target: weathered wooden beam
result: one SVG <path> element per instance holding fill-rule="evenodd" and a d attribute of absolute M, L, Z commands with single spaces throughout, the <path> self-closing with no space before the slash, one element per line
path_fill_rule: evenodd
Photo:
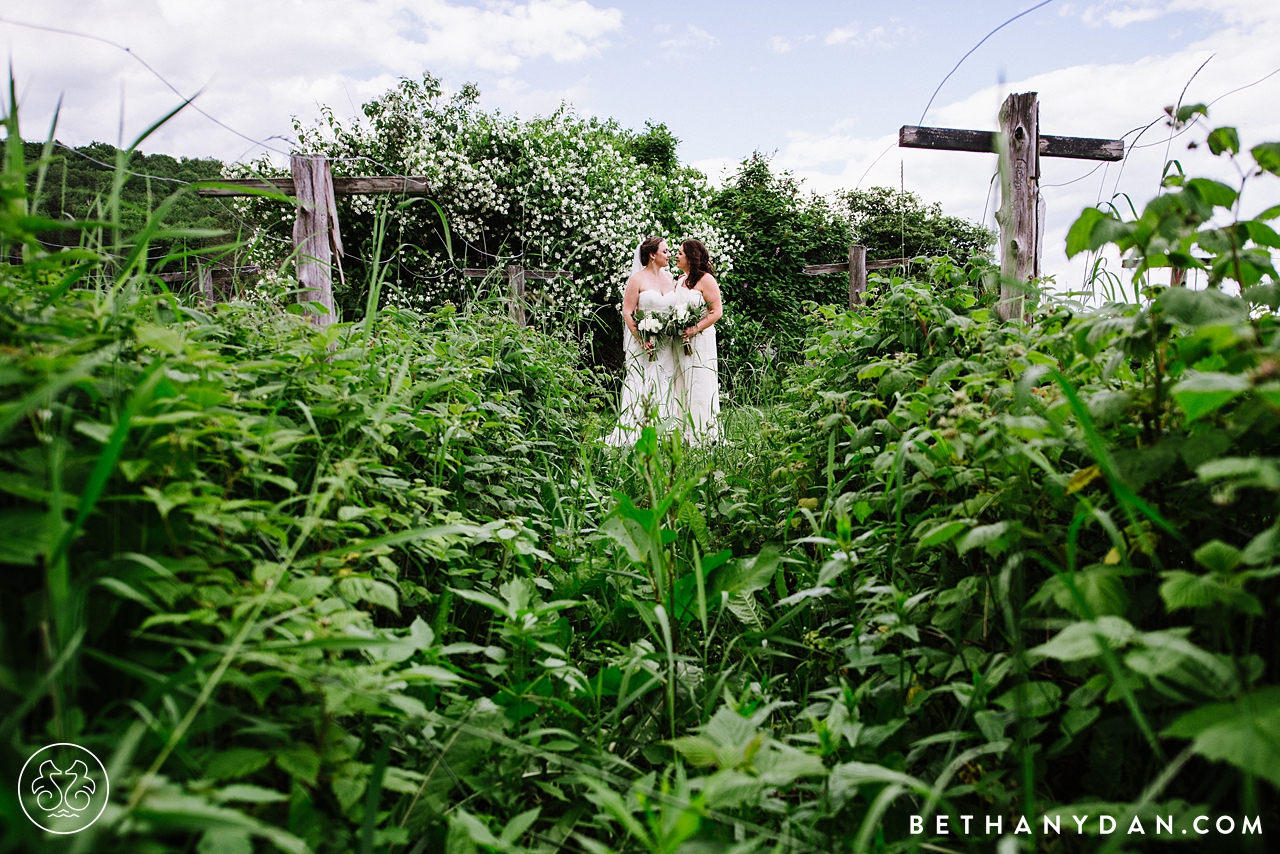
<path fill-rule="evenodd" d="M 431 191 L 427 178 L 419 176 L 397 176 L 393 177 L 332 177 L 333 193 L 337 195 L 360 195 L 383 194 L 426 195 Z M 294 177 L 262 179 L 219 179 L 218 184 L 232 186 L 202 187 L 197 189 L 198 194 L 204 196 L 237 196 L 252 195 L 254 191 L 270 191 L 292 196 L 297 195 Z"/>
<path fill-rule="evenodd" d="M 837 273 L 848 273 L 851 265 L 847 262 L 830 264 L 810 265 L 803 268 L 803 275 L 823 275 Z M 865 264 L 866 270 L 875 270 L 888 269 L 905 264 L 910 259 L 902 258 L 866 260 Z"/>
<path fill-rule="evenodd" d="M 899 135 L 899 147 L 906 147 L 939 150 L 997 153 L 996 132 L 960 129 L 913 126 L 902 126 Z M 1038 140 L 1039 156 L 1106 161 L 1118 161 L 1124 158 L 1124 140 L 1041 135 Z"/>
<path fill-rule="evenodd" d="M 806 266 L 803 270 L 803 274 L 808 275 L 821 275 L 837 273 L 847 273 L 849 270 L 849 262 L 840 262 L 842 263 L 811 265 Z"/>

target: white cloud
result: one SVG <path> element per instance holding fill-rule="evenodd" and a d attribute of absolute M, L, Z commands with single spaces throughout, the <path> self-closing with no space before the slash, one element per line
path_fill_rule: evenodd
<path fill-rule="evenodd" d="M 781 36 L 774 36 L 768 43 L 769 47 L 776 53 L 786 53 L 791 51 L 792 47 L 791 43 L 785 38 Z"/>
<path fill-rule="evenodd" d="M 689 23 L 683 35 L 660 42 L 659 46 L 669 55 L 705 48 L 713 47 L 719 44 L 719 40 L 708 32 Z"/>
<path fill-rule="evenodd" d="M 1117 138 L 1161 118 L 1163 107 L 1176 101 L 1191 74 L 1214 55 L 1187 90 L 1185 103 L 1207 102 L 1280 68 L 1280 16 L 1248 0 L 1238 0 L 1224 14 L 1226 26 L 1210 36 L 1166 56 L 1141 57 L 1129 62 L 1069 67 L 982 91 L 932 110 L 926 123 L 946 127 L 995 128 L 1000 101 L 1011 91 L 1039 92 L 1041 132 L 1046 134 Z M 901 182 L 930 201 L 940 201 L 948 212 L 993 225 L 999 190 L 990 183 L 996 167 L 995 155 L 896 148 L 896 135 L 870 139 L 858 136 L 856 126 L 833 126 L 827 133 L 793 133 L 774 161 L 779 168 L 791 169 L 817 191 L 877 185 L 898 187 Z M 1168 127 L 1158 121 L 1137 140 L 1137 131 L 1125 136 L 1130 156 L 1125 164 L 1042 158 L 1042 192 L 1047 202 L 1044 271 L 1057 276 L 1060 286 L 1079 286 L 1084 276 L 1083 258 L 1068 260 L 1064 252 L 1066 231 L 1083 208 L 1111 200 L 1118 193 L 1126 193 L 1139 208 L 1157 192 L 1165 158 L 1178 159 L 1188 174 L 1210 175 L 1237 185 L 1240 179 L 1229 162 L 1213 157 L 1204 147 L 1188 151 L 1185 142 L 1203 138 L 1204 130 L 1194 130 L 1170 142 Z M 1211 124 L 1238 126 L 1245 148 L 1263 141 L 1280 140 L 1280 118 L 1273 107 L 1280 94 L 1280 74 L 1262 83 L 1231 95 L 1211 107 Z M 1245 215 L 1280 202 L 1280 182 L 1269 176 L 1249 182 L 1244 199 Z M 903 122 L 916 122 L 917 116 L 904 111 Z M 1119 272 L 1118 259 L 1111 258 L 1111 269 Z M 1117 203 L 1128 209 L 1123 197 L 1116 196 Z"/>
<path fill-rule="evenodd" d="M 848 28 L 837 28 L 830 31 L 825 38 L 825 44 L 858 47 L 873 45 L 886 48 L 892 46 L 885 27 L 879 26 L 864 31 L 856 26 L 852 26 Z"/>
<path fill-rule="evenodd" d="M 203 91 L 195 105 L 255 140 L 291 134 L 290 115 L 315 116 L 319 102 L 333 106 L 339 114 L 384 92 L 401 77 L 419 77 L 424 69 L 462 79 L 470 72 L 484 70 L 512 76 L 529 60 L 572 62 L 599 55 L 622 26 L 623 12 L 584 0 L 530 0 L 469 6 L 446 0 L 365 0 L 310 0 L 306 3 L 263 3 L 252 0 L 130 0 L 11 0 L 4 12 L 6 18 L 93 34 L 131 49 L 185 94 Z M 126 140 L 180 102 L 177 96 L 126 52 L 96 41 L 0 23 L 0 34 L 9 41 L 15 72 L 24 91 L 24 123 L 28 128 L 45 121 L 60 92 L 65 94 L 60 135 L 69 141 L 116 140 L 123 92 Z M 188 109 L 146 144 L 176 153 L 234 158 L 250 144 Z M 536 100 L 559 103 L 555 93 L 543 93 Z M 559 95 L 570 99 L 577 86 Z"/>

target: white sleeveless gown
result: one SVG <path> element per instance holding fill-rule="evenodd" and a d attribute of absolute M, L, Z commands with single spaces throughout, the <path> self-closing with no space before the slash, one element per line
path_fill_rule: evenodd
<path fill-rule="evenodd" d="M 676 363 L 675 392 L 675 414 L 679 419 L 687 442 L 694 446 L 713 444 L 720 439 L 719 414 L 720 410 L 716 332 L 714 324 L 693 337 L 690 342 L 691 355 L 685 355 L 682 342 L 678 339 L 673 344 Z M 676 287 L 676 302 L 703 303 L 704 299 L 700 292 L 682 287 Z"/>
<path fill-rule="evenodd" d="M 639 438 L 641 429 L 647 422 L 657 426 L 672 416 L 676 381 L 675 349 L 668 340 L 655 341 L 655 358 L 651 361 L 641 344 L 624 323 L 623 334 L 625 373 L 619 404 L 618 425 L 606 440 L 607 444 L 616 447 L 631 446 Z M 669 312 L 674 303 L 678 290 L 662 294 L 652 289 L 639 292 L 637 308 L 649 311 Z"/>

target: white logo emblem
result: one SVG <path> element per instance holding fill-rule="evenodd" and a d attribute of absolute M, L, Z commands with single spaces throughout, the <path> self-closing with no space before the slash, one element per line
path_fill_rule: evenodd
<path fill-rule="evenodd" d="M 91 751 L 72 743 L 55 743 L 42 748 L 28 759 L 19 775 L 19 798 L 23 811 L 34 824 L 54 834 L 72 834 L 83 830 L 91 825 L 100 817 L 108 801 L 109 785 L 105 768 Z"/>

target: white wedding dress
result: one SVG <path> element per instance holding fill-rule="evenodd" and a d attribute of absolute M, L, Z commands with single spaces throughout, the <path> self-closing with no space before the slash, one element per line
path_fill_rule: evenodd
<path fill-rule="evenodd" d="M 715 325 L 711 325 L 690 340 L 691 355 L 686 355 L 681 340 L 677 339 L 673 346 L 676 363 L 674 415 L 679 419 L 687 442 L 694 446 L 713 444 L 720 439 L 719 419 L 720 407 L 718 380 L 718 362 Z M 699 291 L 677 286 L 675 303 L 686 302 L 696 304 L 706 302 Z"/>
<path fill-rule="evenodd" d="M 669 340 L 663 339 L 655 342 L 655 352 L 653 361 L 625 323 L 623 333 L 625 375 L 619 403 L 619 414 L 617 427 L 605 441 L 613 447 L 631 446 L 639 438 L 642 427 L 648 422 L 656 426 L 672 416 L 676 382 L 676 366 L 675 349 Z M 646 311 L 669 312 L 674 304 L 678 290 L 662 294 L 655 290 L 643 290 L 639 292 L 637 308 Z"/>

